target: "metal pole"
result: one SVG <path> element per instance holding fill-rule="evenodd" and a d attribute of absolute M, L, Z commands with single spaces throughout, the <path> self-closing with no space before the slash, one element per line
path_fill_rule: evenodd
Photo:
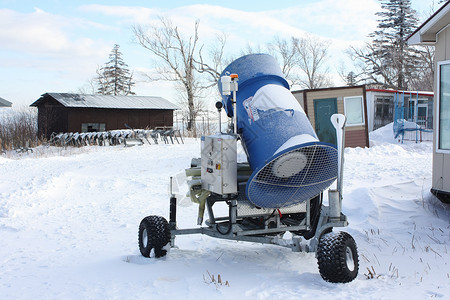
<path fill-rule="evenodd" d="M 414 111 L 415 110 L 414 114 L 415 114 L 416 131 L 416 143 L 418 143 L 418 126 L 419 128 L 418 124 L 419 120 L 418 119 L 418 92 L 417 90 L 415 107 Z"/>
<path fill-rule="evenodd" d="M 174 196 L 173 192 L 173 177 L 170 177 L 170 195 L 171 193 L 170 202 L 170 206 L 169 225 L 171 230 L 177 229 L 176 228 L 176 206 L 177 206 L 175 194 Z"/>
<path fill-rule="evenodd" d="M 219 123 L 218 121 L 219 125 L 219 133 L 222 133 L 221 128 L 221 111 L 222 110 L 218 109 L 218 113 Z"/>
<path fill-rule="evenodd" d="M 210 129 L 210 121 L 209 114 L 209 110 L 207 110 L 207 129 L 208 133 L 207 133 L 208 135 L 211 134 Z"/>
<path fill-rule="evenodd" d="M 233 112 L 234 134 L 237 134 L 237 118 L 236 105 L 236 101 L 237 81 L 236 82 L 234 78 L 233 81 L 233 99 L 232 104 L 233 102 Z"/>
<path fill-rule="evenodd" d="M 329 200 L 330 218 L 335 219 L 340 219 L 342 207 L 343 191 L 343 167 L 344 159 L 345 129 L 346 117 L 341 114 L 333 114 L 331 117 L 331 122 L 336 129 L 338 157 L 338 163 L 337 186 L 337 190 L 329 190 Z"/>

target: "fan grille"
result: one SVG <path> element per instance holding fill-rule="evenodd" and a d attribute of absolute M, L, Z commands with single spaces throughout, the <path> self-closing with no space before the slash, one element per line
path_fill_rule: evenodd
<path fill-rule="evenodd" d="M 333 183 L 337 176 L 337 151 L 335 147 L 331 145 L 325 144 L 319 142 L 291 150 L 278 155 L 262 168 L 254 172 L 247 183 L 247 197 L 249 201 L 258 206 L 268 208 L 279 208 L 297 204 L 309 199 L 317 195 Z"/>

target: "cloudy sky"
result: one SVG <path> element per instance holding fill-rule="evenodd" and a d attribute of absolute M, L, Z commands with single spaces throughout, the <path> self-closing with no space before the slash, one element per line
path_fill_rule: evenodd
<path fill-rule="evenodd" d="M 195 1 L 167 0 L 163 1 L 145 0 L 131 0 L 125 1 L 103 0 L 92 1 L 84 0 L 0 0 L 0 97 L 12 102 L 14 107 L 19 108 L 29 105 L 46 92 L 79 92 L 81 88 L 87 89 L 89 80 L 95 76 L 96 69 L 105 63 L 114 44 L 119 44 L 124 60 L 134 72 L 137 83 L 134 91 L 139 95 L 161 96 L 176 103 L 176 91 L 168 84 L 149 82 L 140 75 L 155 68 L 155 60 L 149 52 L 136 43 L 131 29 L 134 24 L 146 25 L 154 23 L 160 15 L 168 17 L 187 34 L 192 31 L 196 19 L 200 20 L 199 32 L 202 44 L 208 45 L 218 33 L 225 32 L 227 36 L 227 56 L 237 56 L 242 49 L 250 46 L 264 45 L 276 36 L 287 38 L 294 36 L 301 37 L 308 33 L 329 43 L 329 68 L 334 72 L 338 64 L 347 58 L 342 52 L 351 45 L 357 46 L 368 40 L 367 35 L 376 29 L 377 19 L 374 13 L 381 10 L 378 0 L 291 0 L 273 1 L 259 0 Z M 429 16 L 433 5 L 436 10 L 438 0 L 412 0 L 412 5 L 423 22 Z"/>

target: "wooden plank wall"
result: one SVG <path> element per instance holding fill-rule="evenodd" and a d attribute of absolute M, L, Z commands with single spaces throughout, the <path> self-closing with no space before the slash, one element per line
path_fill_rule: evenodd
<path fill-rule="evenodd" d="M 173 127 L 173 110 L 156 110 L 134 109 L 70 109 L 69 112 L 68 124 L 69 124 L 68 128 L 69 132 L 80 132 L 82 123 L 106 123 L 106 130 L 125 129 L 125 124 L 127 124 L 133 128 L 148 128 L 152 129 L 156 127 Z"/>
<path fill-rule="evenodd" d="M 346 147 L 369 147 L 368 132 L 367 109 L 366 105 L 365 88 L 362 86 L 358 86 L 353 88 L 350 87 L 313 90 L 306 91 L 306 95 L 302 97 L 303 101 L 305 102 L 303 106 L 306 107 L 306 112 L 314 129 L 315 127 L 314 100 L 318 99 L 337 98 L 338 113 L 345 115 L 344 110 L 344 98 L 354 96 L 363 96 L 365 125 L 356 126 L 345 126 L 345 143 Z"/>

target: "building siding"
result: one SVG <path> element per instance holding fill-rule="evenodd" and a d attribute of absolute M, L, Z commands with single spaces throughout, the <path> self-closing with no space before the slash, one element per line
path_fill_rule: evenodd
<path fill-rule="evenodd" d="M 338 113 L 345 115 L 344 102 L 344 97 L 363 96 L 364 112 L 364 120 L 365 124 L 356 126 L 346 126 L 345 131 L 346 132 L 345 139 L 345 143 L 346 147 L 369 147 L 367 120 L 367 111 L 365 93 L 365 88 L 362 86 L 355 87 L 331 88 L 326 89 L 298 91 L 293 93 L 296 98 L 304 108 L 313 127 L 315 127 L 314 100 L 320 99 L 337 98 L 337 105 Z"/>
<path fill-rule="evenodd" d="M 307 105 L 310 110 L 314 110 L 314 100 L 316 99 L 337 98 L 338 113 L 344 114 L 344 105 L 343 101 L 344 97 L 359 96 L 363 96 L 363 89 L 360 87 L 356 88 L 346 88 L 341 90 L 335 89 L 329 89 L 331 90 L 326 89 L 322 91 L 313 91 L 307 92 Z M 315 127 L 315 123 L 314 114 L 310 112 L 308 112 L 313 127 Z"/>
<path fill-rule="evenodd" d="M 437 118 L 434 118 L 434 124 L 433 153 L 433 163 L 432 186 L 433 188 L 450 192 L 450 154 L 436 153 L 438 138 Z M 445 29 L 437 35 L 437 41 L 435 47 L 435 54 L 436 62 L 450 60 L 450 26 Z M 435 77 L 435 93 L 437 90 L 437 86 L 439 83 L 437 79 L 437 75 L 439 71 L 436 68 Z M 434 101 L 434 112 L 438 113 L 437 112 L 437 102 L 439 101 Z M 438 97 L 440 96 L 436 95 Z"/>
<path fill-rule="evenodd" d="M 366 133 L 364 129 L 350 130 L 348 129 L 350 128 L 346 128 L 345 133 L 345 147 L 366 147 L 365 143 L 361 142 L 366 140 Z"/>

